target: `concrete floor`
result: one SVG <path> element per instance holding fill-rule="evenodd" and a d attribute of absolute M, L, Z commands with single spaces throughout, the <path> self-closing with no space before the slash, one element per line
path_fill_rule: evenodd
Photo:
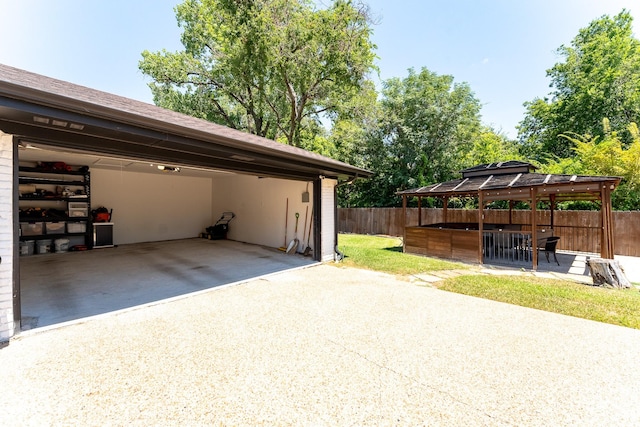
<path fill-rule="evenodd" d="M 28 256 L 20 258 L 22 321 L 22 330 L 39 328 L 145 304 L 269 274 L 315 263 L 312 258 L 299 255 L 288 255 L 275 249 L 226 240 L 186 239 L 182 240 L 123 245 L 113 248 L 96 249 L 91 251 Z"/>

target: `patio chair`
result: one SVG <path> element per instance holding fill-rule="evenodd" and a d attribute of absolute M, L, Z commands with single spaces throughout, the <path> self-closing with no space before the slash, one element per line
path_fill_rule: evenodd
<path fill-rule="evenodd" d="M 537 260 L 539 263 L 539 253 L 541 250 L 545 252 L 545 255 L 548 262 L 550 262 L 549 253 L 552 253 L 555 261 L 560 267 L 556 254 L 556 248 L 560 237 L 554 236 L 556 237 L 550 237 L 539 240 L 537 245 L 537 249 L 538 255 Z"/>

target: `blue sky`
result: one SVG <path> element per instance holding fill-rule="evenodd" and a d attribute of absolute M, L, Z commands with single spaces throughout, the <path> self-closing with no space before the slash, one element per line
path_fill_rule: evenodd
<path fill-rule="evenodd" d="M 380 75 L 375 80 L 406 76 L 409 68 L 427 68 L 439 74 L 453 75 L 456 82 L 467 82 L 483 105 L 482 121 L 512 137 L 516 136 L 515 127 L 523 117 L 523 103 L 546 95 L 550 90 L 545 71 L 561 59 L 554 53 L 560 45 L 570 43 L 580 28 L 604 14 L 615 15 L 625 8 L 634 16 L 634 33 L 640 35 L 640 3 L 636 0 L 438 0 L 367 0 L 376 21 L 373 38 L 378 47 Z M 181 49 L 180 34 L 173 9 L 179 0 L 0 0 L 0 63 L 151 103 L 148 80 L 138 69 L 141 51 L 176 50 Z"/>

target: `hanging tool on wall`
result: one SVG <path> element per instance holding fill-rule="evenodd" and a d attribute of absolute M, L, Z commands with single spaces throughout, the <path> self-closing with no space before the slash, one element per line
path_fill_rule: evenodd
<path fill-rule="evenodd" d="M 305 219 L 304 226 L 302 231 L 303 243 L 303 247 L 304 245 L 304 235 L 306 230 L 308 215 L 308 206 L 306 206 Z"/>
<path fill-rule="evenodd" d="M 311 216 L 309 224 L 309 229 L 307 237 L 307 243 L 303 253 L 304 256 L 310 256 L 312 249 L 310 246 L 310 238 L 313 221 L 313 207 L 311 211 Z"/>
<path fill-rule="evenodd" d="M 285 224 L 284 239 L 284 243 L 282 247 L 278 248 L 278 249 L 282 251 L 286 251 L 287 247 L 287 236 L 288 216 L 288 197 L 286 200 L 285 219 Z"/>

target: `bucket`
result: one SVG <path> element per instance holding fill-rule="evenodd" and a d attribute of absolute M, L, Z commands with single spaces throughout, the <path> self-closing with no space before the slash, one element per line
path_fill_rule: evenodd
<path fill-rule="evenodd" d="M 31 240 L 26 240 L 28 241 L 20 241 L 20 245 L 19 249 L 20 251 L 20 256 L 26 256 L 33 255 L 34 251 L 35 241 Z"/>
<path fill-rule="evenodd" d="M 37 243 L 37 253 L 40 254 L 50 253 L 51 251 L 51 246 L 52 242 L 49 238 L 45 240 L 39 240 Z"/>
<path fill-rule="evenodd" d="M 55 252 L 67 252 L 69 248 L 69 239 L 56 239 L 54 242 Z"/>

